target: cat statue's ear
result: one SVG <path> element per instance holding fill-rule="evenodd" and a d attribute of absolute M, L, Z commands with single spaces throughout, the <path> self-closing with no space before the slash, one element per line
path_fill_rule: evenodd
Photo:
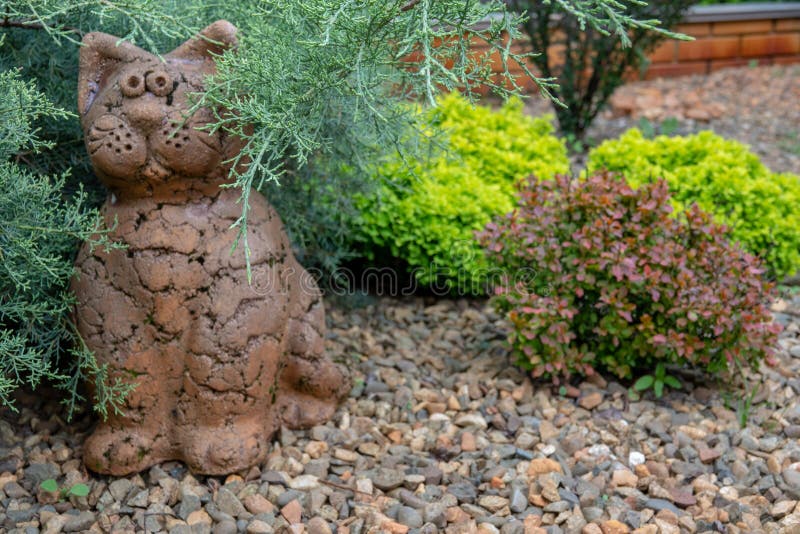
<path fill-rule="evenodd" d="M 213 60 L 214 56 L 221 55 L 224 51 L 237 47 L 237 41 L 236 37 L 237 31 L 236 26 L 225 20 L 218 20 L 205 28 L 196 36 L 166 55 L 167 58 L 177 58 L 198 61 Z"/>
<path fill-rule="evenodd" d="M 155 56 L 126 41 L 120 41 L 120 38 L 101 32 L 93 32 L 85 35 L 82 41 L 79 58 L 78 111 L 82 117 L 91 106 L 94 98 L 104 80 L 105 76 L 121 62 L 129 62 L 137 58 L 151 58 Z"/>

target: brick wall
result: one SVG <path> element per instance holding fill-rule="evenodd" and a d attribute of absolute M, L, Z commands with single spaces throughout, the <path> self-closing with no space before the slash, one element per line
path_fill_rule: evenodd
<path fill-rule="evenodd" d="M 671 41 L 664 43 L 650 55 L 651 63 L 646 76 L 648 78 L 707 73 L 726 67 L 743 66 L 755 62 L 760 65 L 800 63 L 800 18 L 715 22 L 697 22 L 678 25 L 677 31 L 693 36 L 695 41 Z"/>
<path fill-rule="evenodd" d="M 722 68 L 754 64 L 763 65 L 800 63 L 800 2 L 777 2 L 760 4 L 736 4 L 721 6 L 699 6 L 691 9 L 685 21 L 675 29 L 680 32 L 694 37 L 695 41 L 679 41 L 671 40 L 664 43 L 650 55 L 651 64 L 644 78 L 669 77 L 696 74 L 706 74 Z M 560 50 L 555 47 L 547 52 L 551 58 L 558 57 Z M 495 58 L 494 71 L 500 71 L 499 58 Z M 521 74 L 520 70 L 511 65 L 512 73 Z"/>

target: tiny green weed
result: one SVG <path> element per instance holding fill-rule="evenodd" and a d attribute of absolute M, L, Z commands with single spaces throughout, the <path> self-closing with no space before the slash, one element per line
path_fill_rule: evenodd
<path fill-rule="evenodd" d="M 656 398 L 660 399 L 663 395 L 665 385 L 673 389 L 681 389 L 682 386 L 679 380 L 673 376 L 666 374 L 666 370 L 663 363 L 657 363 L 654 374 L 650 374 L 642 376 L 634 383 L 633 388 L 636 392 L 641 392 L 652 388 Z"/>
<path fill-rule="evenodd" d="M 60 499 L 65 499 L 73 496 L 80 497 L 84 497 L 88 495 L 90 491 L 89 486 L 83 483 L 78 483 L 68 487 L 59 488 L 57 481 L 54 479 L 48 479 L 40 482 L 40 488 L 44 491 L 50 493 L 59 493 Z"/>

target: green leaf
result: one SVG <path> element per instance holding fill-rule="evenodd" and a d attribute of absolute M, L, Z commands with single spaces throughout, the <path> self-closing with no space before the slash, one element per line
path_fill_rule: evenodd
<path fill-rule="evenodd" d="M 666 373 L 665 372 L 665 368 L 663 363 L 660 363 L 656 365 L 655 376 L 658 380 L 659 381 L 663 381 L 663 379 Z"/>
<path fill-rule="evenodd" d="M 664 377 L 664 383 L 674 389 L 681 389 L 682 385 L 678 379 L 673 376 L 668 375 Z"/>
<path fill-rule="evenodd" d="M 58 491 L 58 485 L 55 479 L 48 479 L 41 482 L 40 485 L 41 489 L 47 492 L 52 493 Z"/>
<path fill-rule="evenodd" d="M 656 398 L 660 399 L 661 398 L 663 394 L 664 382 L 660 381 L 656 381 L 653 388 Z"/>
<path fill-rule="evenodd" d="M 83 483 L 79 483 L 72 486 L 69 491 L 69 494 L 79 497 L 84 497 L 88 495 L 90 490 L 88 485 Z"/>
<path fill-rule="evenodd" d="M 639 378 L 635 383 L 633 387 L 635 391 L 643 391 L 649 388 L 653 385 L 654 381 L 654 377 L 651 375 L 646 375 Z"/>

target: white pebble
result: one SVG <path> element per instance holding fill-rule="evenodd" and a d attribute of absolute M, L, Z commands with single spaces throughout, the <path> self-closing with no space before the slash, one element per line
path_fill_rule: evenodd
<path fill-rule="evenodd" d="M 645 463 L 646 459 L 644 455 L 640 452 L 636 451 L 632 451 L 629 455 L 629 465 L 634 468 L 636 465 L 640 465 Z"/>

